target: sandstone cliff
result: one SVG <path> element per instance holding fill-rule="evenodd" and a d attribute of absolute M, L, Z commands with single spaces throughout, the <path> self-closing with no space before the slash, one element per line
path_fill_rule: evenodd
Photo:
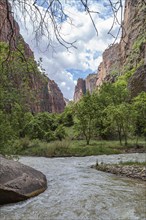
<path fill-rule="evenodd" d="M 91 94 L 93 92 L 96 86 L 97 76 L 97 74 L 90 74 L 86 77 L 85 81 L 86 85 L 86 92 L 88 90 Z"/>
<path fill-rule="evenodd" d="M 79 78 L 77 82 L 77 85 L 75 87 L 74 98 L 73 98 L 75 102 L 79 101 L 81 98 L 86 92 L 86 84 L 84 79 L 80 78 Z"/>
<path fill-rule="evenodd" d="M 27 61 L 32 60 L 34 67 L 34 71 L 29 69 L 27 71 L 20 68 L 17 71 L 17 81 L 16 76 L 12 75 L 11 80 L 12 87 L 17 89 L 19 94 L 23 83 L 24 84 L 27 80 L 28 84 L 28 88 L 24 92 L 26 97 L 25 101 L 26 101 L 31 112 L 43 112 L 41 111 L 55 112 L 59 113 L 63 111 L 65 106 L 66 105 L 62 94 L 57 84 L 38 71 L 36 62 L 34 60 L 34 56 L 28 44 L 24 40 L 20 33 L 18 24 L 14 19 L 11 7 L 6 0 L 1 0 L 0 3 L 0 42 L 5 42 L 9 44 L 10 51 L 17 51 L 19 58 L 25 60 L 26 64 L 26 70 L 27 66 Z M 20 44 L 23 49 L 23 54 L 21 54 L 20 49 Z M 25 77 L 25 82 L 23 81 Z"/>
<path fill-rule="evenodd" d="M 132 76 L 129 81 L 128 86 L 131 92 L 132 97 L 134 97 L 138 95 L 141 91 L 145 91 L 146 93 L 146 65 L 142 65 L 142 66 L 138 68 L 134 74 Z"/>
<path fill-rule="evenodd" d="M 97 77 L 96 83 L 93 84 L 91 93 L 95 88 L 99 88 L 104 82 L 114 82 L 120 75 L 124 74 L 128 71 L 134 69 L 138 69 L 131 79 L 129 79 L 129 88 L 132 88 L 133 93 L 132 96 L 137 94 L 141 91 L 146 91 L 145 82 L 144 78 L 146 74 L 145 67 L 142 65 L 146 64 L 146 6 L 145 1 L 141 0 L 125 0 L 124 19 L 122 25 L 122 34 L 120 42 L 113 45 L 104 51 L 102 57 L 102 61 L 99 66 L 97 72 Z M 134 83 L 136 86 L 135 93 L 133 87 Z M 76 96 L 78 96 L 77 91 L 76 92 Z M 87 88 L 90 88 L 89 84 Z"/>
<path fill-rule="evenodd" d="M 120 75 L 124 74 L 126 70 L 131 70 L 132 68 L 136 68 L 142 65 L 146 62 L 146 39 L 145 35 L 146 31 L 146 8 L 145 4 L 143 0 L 126 0 L 125 2 L 124 19 L 122 26 L 122 34 L 121 39 L 119 44 L 117 44 L 113 45 L 104 51 L 103 56 L 103 60 L 99 67 L 98 72 L 98 79 L 96 83 L 97 87 L 101 86 L 103 82 L 108 81 L 113 81 Z"/>

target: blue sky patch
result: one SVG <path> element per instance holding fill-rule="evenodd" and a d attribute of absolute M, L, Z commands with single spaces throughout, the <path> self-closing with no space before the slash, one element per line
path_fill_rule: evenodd
<path fill-rule="evenodd" d="M 73 79 L 76 80 L 79 78 L 84 78 L 85 79 L 89 73 L 90 74 L 94 72 L 90 69 L 83 70 L 70 68 L 65 70 L 69 72 L 73 75 Z"/>

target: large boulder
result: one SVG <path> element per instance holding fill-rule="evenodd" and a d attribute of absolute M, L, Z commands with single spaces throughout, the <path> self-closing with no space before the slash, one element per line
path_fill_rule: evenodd
<path fill-rule="evenodd" d="M 13 160 L 11 160 L 7 159 L 2 156 L 0 156 L 0 205 L 10 203 L 12 203 L 25 200 L 29 198 L 37 195 L 41 193 L 46 190 L 47 186 L 47 181 L 45 175 L 38 171 L 28 166 L 22 164 Z"/>

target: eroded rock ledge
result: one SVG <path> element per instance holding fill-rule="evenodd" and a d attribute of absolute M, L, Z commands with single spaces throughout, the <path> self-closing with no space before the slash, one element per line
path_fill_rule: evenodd
<path fill-rule="evenodd" d="M 28 166 L 27 166 L 15 161 L 7 159 L 0 155 L 0 205 L 22 201 L 35 196 L 41 193 L 46 190 L 47 186 L 47 181 L 45 175 L 38 171 Z"/>
<path fill-rule="evenodd" d="M 92 167 L 95 168 L 98 170 L 111 173 L 118 175 L 124 176 L 132 178 L 140 179 L 146 181 L 146 167 L 142 165 L 129 165 L 113 164 L 115 165 L 111 164 L 96 164 L 96 165 Z"/>

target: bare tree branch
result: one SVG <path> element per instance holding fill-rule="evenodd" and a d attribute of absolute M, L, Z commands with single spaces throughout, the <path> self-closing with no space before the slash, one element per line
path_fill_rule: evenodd
<path fill-rule="evenodd" d="M 68 50 L 73 47 L 73 48 L 77 48 L 75 44 L 77 39 L 72 42 L 67 41 L 61 32 L 62 24 L 63 26 L 64 21 L 70 23 L 68 24 L 73 25 L 72 19 L 69 15 L 65 13 L 64 6 L 60 0 L 42 0 L 41 5 L 39 0 L 2 0 L 6 5 L 6 12 L 7 10 L 6 16 L 3 22 L 7 22 L 10 27 L 10 31 L 7 36 L 7 40 L 9 43 L 9 48 L 15 45 L 15 49 L 18 49 L 16 42 L 14 45 L 15 37 L 15 24 L 12 24 L 12 20 L 10 16 L 13 12 L 16 17 L 18 13 L 21 10 L 23 23 L 26 23 L 26 19 L 28 16 L 33 26 L 33 32 L 35 36 L 35 40 L 38 47 L 40 40 L 44 35 L 46 37 L 48 42 L 46 48 L 46 49 L 50 48 L 54 49 L 54 40 L 64 47 Z M 123 13 L 123 9 L 122 0 L 117 0 L 116 2 L 111 0 L 107 0 L 110 4 L 106 7 L 110 7 L 113 15 L 113 22 L 110 29 L 108 33 L 114 38 L 114 43 L 115 43 L 120 33 L 123 18 L 122 17 Z M 96 24 L 93 15 L 100 14 L 98 11 L 91 9 L 90 4 L 94 0 L 78 0 L 78 2 L 85 12 L 86 12 L 90 19 L 96 34 L 98 35 L 98 24 Z M 116 23 L 119 25 L 119 28 L 115 36 L 114 36 L 112 32 Z M 117 15 L 120 10 L 121 12 L 120 20 L 119 21 Z M 66 0 L 66 4 L 70 3 Z M 11 4 L 11 8 L 10 6 L 9 2 Z"/>

